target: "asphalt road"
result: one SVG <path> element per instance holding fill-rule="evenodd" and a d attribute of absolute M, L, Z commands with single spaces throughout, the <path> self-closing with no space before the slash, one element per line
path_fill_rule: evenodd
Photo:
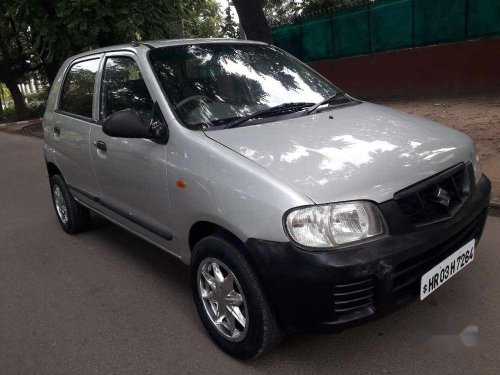
<path fill-rule="evenodd" d="M 188 285 L 188 270 L 182 263 L 121 229 L 99 218 L 93 218 L 92 230 L 76 236 L 67 235 L 61 229 L 52 208 L 42 153 L 42 142 L 37 139 L 0 133 L 0 374 L 81 374 L 256 373 L 360 373 L 434 373 L 438 374 L 477 373 L 499 374 L 500 360 L 500 252 L 500 218 L 490 217 L 474 262 L 423 302 L 415 302 L 383 319 L 335 335 L 289 334 L 282 345 L 266 356 L 253 362 L 241 363 L 220 352 L 211 342 L 198 319 Z"/>

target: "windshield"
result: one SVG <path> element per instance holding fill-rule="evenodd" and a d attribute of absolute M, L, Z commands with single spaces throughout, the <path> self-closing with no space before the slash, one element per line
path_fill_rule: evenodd
<path fill-rule="evenodd" d="M 194 129 L 205 129 L 226 124 L 235 120 L 266 109 L 287 103 L 317 103 L 331 96 L 340 90 L 313 71 L 275 48 L 266 45 L 221 43 L 213 44 L 186 45 L 154 49 L 149 52 L 150 61 L 164 91 L 173 105 L 178 116 L 187 127 Z"/>

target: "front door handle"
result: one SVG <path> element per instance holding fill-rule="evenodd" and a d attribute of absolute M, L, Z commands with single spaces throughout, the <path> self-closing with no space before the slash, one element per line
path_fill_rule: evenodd
<path fill-rule="evenodd" d="M 107 150 L 107 146 L 104 142 L 100 141 L 99 141 L 95 142 L 95 144 L 96 148 L 104 152 L 108 151 Z"/>
<path fill-rule="evenodd" d="M 56 126 L 55 128 L 54 126 L 54 133 L 56 136 L 60 136 L 60 128 Z"/>

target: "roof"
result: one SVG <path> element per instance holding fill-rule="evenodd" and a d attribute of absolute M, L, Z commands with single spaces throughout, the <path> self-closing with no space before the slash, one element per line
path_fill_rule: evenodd
<path fill-rule="evenodd" d="M 156 48 L 171 46 L 191 44 L 219 43 L 230 43 L 253 44 L 267 44 L 263 42 L 244 40 L 239 39 L 219 38 L 194 38 L 192 39 L 171 39 L 152 41 L 146 41 L 144 42 Z"/>
<path fill-rule="evenodd" d="M 181 45 L 202 44 L 232 43 L 245 44 L 260 44 L 264 45 L 267 43 L 261 42 L 237 39 L 219 38 L 195 38 L 191 39 L 171 39 L 148 41 L 143 41 L 135 43 L 116 45 L 90 50 L 71 57 L 70 59 L 74 60 L 78 58 L 101 53 L 120 50 L 125 50 L 134 51 L 138 49 L 149 48 L 157 48 Z"/>

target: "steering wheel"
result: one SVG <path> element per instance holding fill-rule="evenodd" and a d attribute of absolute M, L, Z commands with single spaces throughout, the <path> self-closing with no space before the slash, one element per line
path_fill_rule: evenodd
<path fill-rule="evenodd" d="M 176 107 L 179 109 L 183 106 L 190 102 L 195 101 L 197 101 L 201 99 L 207 100 L 208 102 L 212 102 L 212 99 L 211 99 L 204 95 L 192 95 L 182 100 L 178 103 L 177 103 Z"/>

